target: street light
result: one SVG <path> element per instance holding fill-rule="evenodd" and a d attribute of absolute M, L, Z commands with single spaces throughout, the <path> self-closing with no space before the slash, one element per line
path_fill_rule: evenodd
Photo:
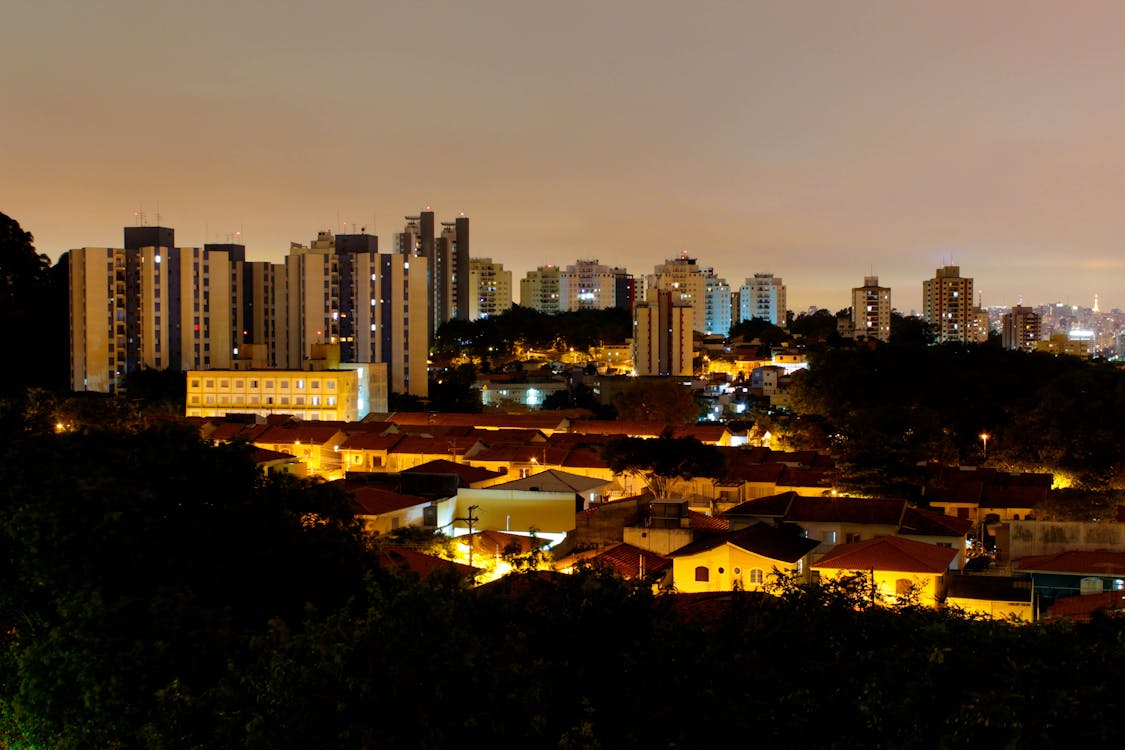
<path fill-rule="evenodd" d="M 987 432 L 982 432 L 979 436 L 982 443 L 983 456 L 986 461 L 987 458 L 987 450 L 988 442 L 991 436 Z"/>

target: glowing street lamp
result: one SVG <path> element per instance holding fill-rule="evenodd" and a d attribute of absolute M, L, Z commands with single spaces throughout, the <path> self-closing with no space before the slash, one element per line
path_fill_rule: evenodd
<path fill-rule="evenodd" d="M 987 450 L 988 442 L 991 436 L 987 432 L 983 432 L 979 435 L 982 445 L 983 455 L 984 459 L 987 459 Z"/>

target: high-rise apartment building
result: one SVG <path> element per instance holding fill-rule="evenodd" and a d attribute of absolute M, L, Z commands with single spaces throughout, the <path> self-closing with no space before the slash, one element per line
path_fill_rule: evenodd
<path fill-rule="evenodd" d="M 469 219 L 463 215 L 452 222 L 442 222 L 442 232 L 436 240 L 432 276 L 434 288 L 434 319 L 438 325 L 452 319 L 471 320 L 469 310 L 472 297 L 470 286 L 470 244 Z"/>
<path fill-rule="evenodd" d="M 71 389 L 110 392 L 120 391 L 125 375 L 143 368 L 180 370 L 199 367 L 229 367 L 241 339 L 244 248 L 240 245 L 216 245 L 203 248 L 175 248 L 173 229 L 162 227 L 130 227 L 125 230 L 125 248 L 78 248 L 68 252 Z"/>
<path fill-rule="evenodd" d="M 619 287 L 623 281 L 631 277 L 625 269 L 603 265 L 596 259 L 579 259 L 562 273 L 560 284 L 560 295 L 563 302 L 563 309 L 569 311 L 588 309 L 604 309 L 622 306 L 617 299 Z"/>
<path fill-rule="evenodd" d="M 708 276 L 713 275 L 710 269 L 699 267 L 696 259 L 689 257 L 685 250 L 678 258 L 667 259 L 665 263 L 655 267 L 654 272 L 646 278 L 646 301 L 650 290 L 668 291 L 673 302 L 691 306 L 693 311 L 692 330 L 705 331 L 707 327 L 706 308 L 706 289 Z"/>
<path fill-rule="evenodd" d="M 549 264 L 528 272 L 520 282 L 520 305 L 545 314 L 556 314 L 563 310 L 560 288 L 562 271 L 558 266 Z"/>
<path fill-rule="evenodd" d="M 69 251 L 71 385 L 74 390 L 119 391 L 126 375 L 142 368 L 183 370 L 240 369 L 254 366 L 306 370 L 314 345 L 338 344 L 342 360 L 349 363 L 388 363 L 390 389 L 424 397 L 428 393 L 427 263 L 421 255 L 379 254 L 377 237 L 365 234 L 335 236 L 323 231 L 308 248 L 295 243 L 283 264 L 246 262 L 243 245 L 208 245 L 203 248 L 176 248 L 172 229 L 157 227 L 126 228 L 124 248 L 81 248 Z"/>
<path fill-rule="evenodd" d="M 1002 346 L 1006 349 L 1014 350 L 1035 351 L 1041 336 L 1041 318 L 1032 308 L 1020 305 L 1016 305 L 1011 308 L 1010 312 L 1003 314 L 1001 318 L 1001 326 Z"/>
<path fill-rule="evenodd" d="M 878 276 L 865 276 L 863 286 L 852 289 L 852 311 L 851 315 L 852 335 L 857 338 L 875 339 L 886 342 L 890 337 L 891 305 L 891 291 L 889 287 L 879 286 Z"/>
<path fill-rule="evenodd" d="M 704 295 L 705 321 L 703 330 L 704 334 L 715 334 L 727 336 L 732 324 L 732 294 L 730 285 L 723 279 L 717 277 L 712 272 L 706 276 Z"/>
<path fill-rule="evenodd" d="M 747 278 L 739 290 L 738 322 L 757 318 L 782 327 L 786 326 L 787 307 L 786 290 L 781 278 L 768 273 L 757 273 L 751 278 Z"/>
<path fill-rule="evenodd" d="M 473 320 L 496 316 L 510 309 L 512 305 L 512 276 L 510 271 L 506 271 L 501 263 L 493 262 L 491 258 L 471 258 L 469 262 L 469 283 L 470 297 L 468 301 L 468 319 Z"/>
<path fill-rule="evenodd" d="M 976 307 L 973 303 L 973 278 L 961 277 L 959 266 L 945 266 L 936 270 L 935 278 L 923 280 L 923 317 L 932 327 L 938 343 L 953 342 L 971 342 L 978 339 L 980 335 Z M 983 332 L 987 338 L 987 325 Z"/>
<path fill-rule="evenodd" d="M 636 303 L 634 310 L 633 353 L 635 373 L 639 376 L 654 376 L 658 375 L 689 376 L 693 375 L 693 332 L 694 310 L 690 304 L 680 301 L 672 291 L 650 289 L 644 302 Z"/>

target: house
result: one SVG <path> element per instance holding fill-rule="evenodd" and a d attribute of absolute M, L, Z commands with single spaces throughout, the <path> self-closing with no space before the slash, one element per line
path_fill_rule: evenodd
<path fill-rule="evenodd" d="M 798 525 L 808 537 L 822 542 L 813 560 L 827 554 L 838 544 L 847 544 L 887 536 L 902 536 L 953 550 L 955 554 L 951 567 L 956 570 L 964 566 L 967 533 L 973 528 L 970 521 L 912 507 L 903 499 L 836 497 L 806 497 L 792 491 L 749 501 L 734 507 L 718 516 L 729 521 L 734 528 L 762 521 Z"/>
<path fill-rule="evenodd" d="M 299 477 L 306 477 L 306 466 L 295 456 L 285 453 L 260 448 L 256 448 L 252 454 L 252 459 L 257 467 L 267 474 L 283 473 Z"/>
<path fill-rule="evenodd" d="M 1020 474 L 1007 473 L 988 468 L 971 469 L 939 467 L 935 469 L 924 490 L 924 496 L 930 507 L 946 514 L 970 520 L 975 524 L 1003 522 L 1025 519 L 1034 514 L 1035 507 L 1046 498 L 1053 482 L 1053 475 L 1024 473 Z"/>
<path fill-rule="evenodd" d="M 918 602 L 927 605 L 935 605 L 944 600 L 950 566 L 956 557 L 955 550 L 897 536 L 886 536 L 852 543 L 839 544 L 811 567 L 824 581 L 859 575 L 863 576 L 873 585 L 874 593 L 884 604 L 917 597 Z"/>
<path fill-rule="evenodd" d="M 808 576 L 808 554 L 820 543 L 765 523 L 759 523 L 737 531 L 703 538 L 672 553 L 674 586 L 677 591 L 687 593 L 731 590 L 768 591 L 774 583 L 774 571 L 801 577 Z"/>
<path fill-rule="evenodd" d="M 376 554 L 375 561 L 378 567 L 403 574 L 416 576 L 423 579 L 438 573 L 456 576 L 467 579 L 475 579 L 480 571 L 470 566 L 412 550 L 405 547 L 391 546 L 380 549 Z"/>
<path fill-rule="evenodd" d="M 619 489 L 615 482 L 598 479 L 554 469 L 549 469 L 499 484 L 490 485 L 493 489 L 542 491 L 551 492 L 564 492 L 569 491 L 575 494 L 576 499 L 581 499 L 583 510 L 602 499 L 614 489 Z"/>
<path fill-rule="evenodd" d="M 295 456 L 305 464 L 309 475 L 330 478 L 337 478 L 343 474 L 339 447 L 347 438 L 347 434 L 340 423 L 322 422 L 305 422 L 293 421 L 283 425 L 271 426 L 256 436 L 253 441 L 254 446 Z"/>
<path fill-rule="evenodd" d="M 635 580 L 655 580 L 659 583 L 672 584 L 671 577 L 673 562 L 670 557 L 662 555 L 624 543 L 618 543 L 586 559 L 592 564 L 611 569 L 626 579 Z"/>
<path fill-rule="evenodd" d="M 1105 550 L 1074 550 L 1038 556 L 1024 557 L 1014 566 L 1014 571 L 1027 574 L 1031 579 L 1038 612 L 1044 612 L 1061 599 L 1077 595 L 1099 594 L 1106 591 L 1125 591 L 1125 552 Z"/>
<path fill-rule="evenodd" d="M 348 483 L 343 486 L 352 496 L 352 501 L 356 516 L 368 533 L 375 534 L 383 534 L 407 526 L 426 526 L 426 508 L 431 506 L 431 500 L 417 496 L 404 494 L 373 485 Z"/>

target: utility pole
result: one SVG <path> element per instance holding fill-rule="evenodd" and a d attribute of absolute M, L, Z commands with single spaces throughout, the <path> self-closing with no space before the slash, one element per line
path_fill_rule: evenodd
<path fill-rule="evenodd" d="M 454 521 L 465 521 L 468 525 L 470 542 L 469 543 L 469 554 L 468 558 L 470 567 L 473 568 L 473 548 L 474 540 L 472 539 L 473 531 L 473 524 L 480 519 L 474 515 L 474 511 L 479 509 L 479 505 L 470 505 L 468 508 L 468 515 L 465 517 L 455 518 Z M 475 572 L 471 573 L 475 584 Z"/>

